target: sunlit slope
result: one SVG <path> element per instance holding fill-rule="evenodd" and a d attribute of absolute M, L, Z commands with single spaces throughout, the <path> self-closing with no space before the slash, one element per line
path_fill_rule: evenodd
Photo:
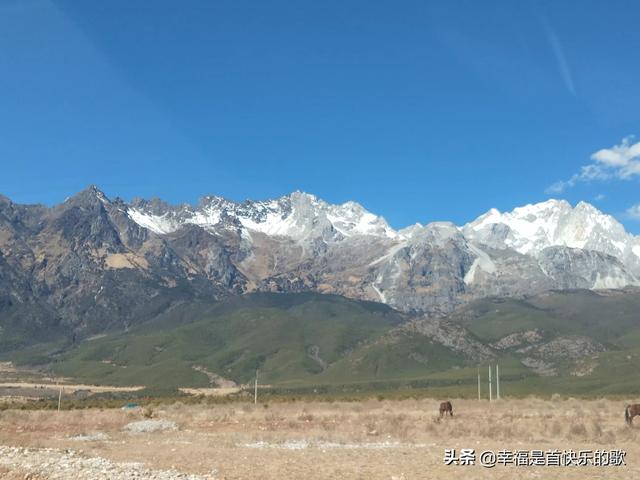
<path fill-rule="evenodd" d="M 239 383 L 251 382 L 258 368 L 263 383 L 288 388 L 347 388 L 352 384 L 362 389 L 419 388 L 469 395 L 475 394 L 477 368 L 499 363 L 504 391 L 516 394 L 561 392 L 591 395 L 640 391 L 640 380 L 636 379 L 636 365 L 640 357 L 640 295 L 635 289 L 623 292 L 553 292 L 522 299 L 485 299 L 472 302 L 445 319 L 438 320 L 401 314 L 384 305 L 312 293 L 288 294 L 257 294 L 235 297 L 220 303 L 185 304 L 129 331 L 83 342 L 54 357 L 53 367 L 56 372 L 85 381 L 120 385 L 133 384 L 168 387 L 211 385 L 211 373 Z"/>
<path fill-rule="evenodd" d="M 196 320 L 169 329 L 166 320 L 153 322 L 124 334 L 106 337 L 86 343 L 64 355 L 55 367 L 60 373 L 78 378 L 116 384 L 137 384 L 171 386 L 208 386 L 208 376 L 194 369 L 201 368 L 240 383 L 252 380 L 258 367 L 264 383 L 288 379 L 303 379 L 317 374 L 347 355 L 360 344 L 378 337 L 403 320 L 402 315 L 383 305 L 349 300 L 341 297 L 315 294 L 257 294 L 240 297 L 213 307 Z"/>

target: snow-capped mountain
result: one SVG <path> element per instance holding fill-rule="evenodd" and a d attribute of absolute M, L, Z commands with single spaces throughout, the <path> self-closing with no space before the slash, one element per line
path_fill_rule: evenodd
<path fill-rule="evenodd" d="M 185 206 L 160 208 L 152 202 L 135 202 L 128 210 L 129 216 L 140 225 L 162 235 L 174 232 L 189 224 L 196 225 L 212 233 L 227 230 L 237 232 L 244 241 L 245 254 L 236 266 L 259 288 L 280 290 L 297 289 L 316 289 L 384 302 L 404 310 L 445 311 L 454 305 L 482 295 L 516 295 L 556 288 L 617 288 L 640 283 L 640 240 L 626 232 L 623 226 L 612 217 L 583 202 L 574 207 L 562 200 L 552 200 L 502 213 L 493 209 L 461 227 L 445 222 L 411 226 L 398 231 L 393 230 L 384 219 L 369 212 L 354 201 L 334 206 L 306 193 L 296 192 L 278 199 L 260 202 L 235 203 L 216 197 L 205 197 L 197 207 Z"/>
<path fill-rule="evenodd" d="M 153 298 L 158 305 L 175 295 L 218 297 L 253 291 L 315 291 L 386 303 L 398 309 L 435 315 L 446 313 L 464 302 L 487 296 L 521 296 L 553 289 L 590 289 L 619 288 L 640 284 L 640 239 L 626 232 L 620 223 L 585 202 L 574 207 L 564 201 L 552 200 L 502 213 L 493 209 L 464 226 L 438 222 L 393 230 L 385 220 L 352 201 L 337 206 L 300 191 L 273 200 L 236 202 L 215 196 L 203 197 L 198 205 L 171 205 L 159 200 L 111 200 L 94 186 L 52 208 L 18 205 L 0 197 L 0 280 L 26 286 L 11 298 L 42 298 L 44 311 L 50 303 L 66 318 L 82 322 L 90 306 L 103 318 L 126 318 L 136 298 Z"/>
<path fill-rule="evenodd" d="M 612 217 L 604 214 L 588 203 L 581 202 L 574 208 L 565 200 L 549 200 L 549 201 L 517 208 L 511 212 L 503 213 L 493 209 L 462 228 L 467 238 L 504 249 L 512 249 L 523 254 L 536 254 L 549 246 L 561 246 L 598 251 L 622 258 L 630 254 L 640 256 L 640 247 L 636 238 L 626 232 L 623 226 Z"/>
<path fill-rule="evenodd" d="M 356 202 L 347 202 L 341 205 L 332 205 L 304 192 L 295 192 L 274 200 L 236 203 L 217 196 L 205 196 L 196 208 L 190 205 L 172 206 L 158 200 L 135 200 L 127 210 L 129 217 L 141 226 L 161 235 L 174 232 L 185 225 L 192 224 L 214 232 L 217 228 L 240 229 L 270 236 L 301 240 L 326 233 L 326 229 L 333 230 L 339 239 L 354 236 L 384 237 L 399 241 L 406 240 L 424 231 L 424 226 L 418 224 L 396 231 L 390 227 L 384 219 L 369 212 Z M 595 251 L 632 261 L 640 257 L 640 239 L 626 232 L 623 226 L 611 216 L 604 214 L 588 203 L 581 202 L 574 208 L 565 200 L 549 200 L 541 203 L 516 208 L 511 212 L 502 213 L 494 208 L 460 228 L 467 240 L 501 250 L 512 250 L 525 255 L 537 255 L 546 247 L 558 246 Z"/>
<path fill-rule="evenodd" d="M 158 234 L 172 233 L 185 224 L 193 224 L 211 231 L 221 228 L 243 228 L 250 232 L 262 233 L 269 236 L 286 237 L 299 240 L 322 234 L 328 229 L 344 237 L 356 235 L 385 236 L 394 239 L 399 235 L 389 226 L 383 218 L 373 215 L 356 202 L 348 202 L 342 205 L 331 205 L 309 194 L 302 192 L 294 192 L 278 199 L 265 201 L 246 201 L 242 203 L 231 202 L 220 197 L 212 196 L 204 197 L 196 208 L 189 205 L 172 207 L 161 202 L 136 201 L 128 210 L 129 216 L 138 224 Z"/>
<path fill-rule="evenodd" d="M 627 233 L 622 225 L 611 216 L 604 214 L 588 203 L 580 202 L 574 207 L 564 200 L 549 200 L 549 201 L 517 208 L 511 212 L 503 213 L 493 209 L 462 228 L 467 239 L 500 250 L 513 250 L 519 253 L 539 257 L 544 250 L 553 247 L 564 247 L 602 253 L 616 258 L 623 264 L 628 272 L 640 278 L 640 238 Z M 618 285 L 627 281 L 623 279 Z M 599 288 L 596 283 L 593 288 Z"/>

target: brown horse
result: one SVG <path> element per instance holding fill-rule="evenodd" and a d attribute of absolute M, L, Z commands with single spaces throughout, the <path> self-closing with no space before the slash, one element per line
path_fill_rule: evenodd
<path fill-rule="evenodd" d="M 450 401 L 445 401 L 440 404 L 439 410 L 440 418 L 441 418 L 448 413 L 449 413 L 450 416 L 453 416 L 453 412 L 452 405 Z"/>
<path fill-rule="evenodd" d="M 632 425 L 633 417 L 640 415 L 640 404 L 631 404 L 626 406 L 625 411 L 625 420 L 628 425 Z"/>

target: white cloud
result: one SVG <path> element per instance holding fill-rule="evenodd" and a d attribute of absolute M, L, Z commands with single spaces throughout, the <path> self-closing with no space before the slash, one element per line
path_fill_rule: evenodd
<path fill-rule="evenodd" d="M 620 144 L 607 149 L 602 149 L 592 154 L 591 159 L 593 163 L 588 164 L 581 167 L 580 172 L 575 174 L 566 181 L 558 181 L 546 189 L 546 193 L 560 193 L 569 188 L 574 186 L 580 182 L 587 182 L 600 180 L 619 179 L 628 180 L 635 176 L 640 175 L 640 142 L 632 143 L 633 137 L 625 137 Z"/>
<path fill-rule="evenodd" d="M 603 194 L 599 194 L 595 196 L 595 201 L 601 201 L 605 199 L 606 197 L 607 196 Z"/>
<path fill-rule="evenodd" d="M 545 191 L 545 193 L 550 194 L 558 194 L 563 192 L 567 188 L 568 184 L 568 182 L 562 181 L 558 181 L 548 187 Z"/>
<path fill-rule="evenodd" d="M 596 152 L 591 156 L 592 160 L 596 162 L 596 165 L 606 169 L 610 169 L 619 178 L 625 179 L 636 175 L 640 175 L 640 142 L 631 145 L 632 137 L 628 137 L 623 140 L 621 144 L 608 149 L 603 149 Z"/>
<path fill-rule="evenodd" d="M 631 219 L 636 220 L 640 220 L 640 203 L 639 203 L 629 207 L 626 211 L 626 216 Z"/>

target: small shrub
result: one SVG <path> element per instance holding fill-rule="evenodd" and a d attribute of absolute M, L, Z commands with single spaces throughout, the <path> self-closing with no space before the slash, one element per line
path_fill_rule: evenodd
<path fill-rule="evenodd" d="M 569 433 L 571 436 L 583 438 L 587 436 L 587 430 L 584 424 L 580 422 L 578 423 L 574 423 L 569 429 Z"/>
<path fill-rule="evenodd" d="M 314 418 L 313 415 L 307 412 L 303 412 L 298 416 L 298 420 L 304 422 L 309 422 L 313 421 Z"/>

